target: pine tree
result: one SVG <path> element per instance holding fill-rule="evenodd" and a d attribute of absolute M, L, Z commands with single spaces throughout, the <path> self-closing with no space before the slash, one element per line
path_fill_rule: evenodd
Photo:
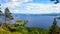
<path fill-rule="evenodd" d="M 0 16 L 2 16 L 2 12 L 0 8 Z"/>
<path fill-rule="evenodd" d="M 0 5 L 0 19 L 3 15 L 3 14 L 1 10 L 1 3 Z M 2 26 L 2 22 L 0 22 L 0 26 Z"/>
<path fill-rule="evenodd" d="M 5 21 L 6 23 L 6 18 L 11 19 L 9 20 L 13 20 L 14 19 L 11 12 L 9 11 L 8 6 L 5 10 Z"/>
<path fill-rule="evenodd" d="M 51 26 L 49 34 L 57 34 L 58 30 L 58 28 L 56 18 L 54 18 L 53 25 Z"/>
<path fill-rule="evenodd" d="M 53 3 L 55 4 L 59 3 L 59 0 L 50 0 L 53 1 L 57 1 L 55 2 Z"/>
<path fill-rule="evenodd" d="M 2 16 L 2 14 L 1 7 L 0 8 L 0 16 Z M 1 4 L 0 5 L 1 6 Z"/>
<path fill-rule="evenodd" d="M 0 10 L 0 18 L 1 18 L 3 14 L 2 13 L 1 8 Z M 2 22 L 0 22 L 0 27 L 2 24 Z"/>

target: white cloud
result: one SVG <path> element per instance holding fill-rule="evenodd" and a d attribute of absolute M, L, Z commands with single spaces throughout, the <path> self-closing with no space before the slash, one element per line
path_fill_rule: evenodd
<path fill-rule="evenodd" d="M 25 12 L 22 13 L 27 13 L 34 14 L 38 14 L 51 13 L 60 13 L 60 4 L 54 5 L 56 4 L 37 4 L 31 3 L 24 7 L 26 10 L 22 10 Z"/>
<path fill-rule="evenodd" d="M 18 10 L 12 10 L 11 13 L 19 13 L 21 12 Z M 13 12 L 13 11 L 14 11 L 15 12 Z"/>
<path fill-rule="evenodd" d="M 25 2 L 29 2 L 33 0 L 3 0 L 7 3 L 3 4 L 4 7 L 10 7 L 15 8 L 16 6 L 20 6 Z"/>
<path fill-rule="evenodd" d="M 24 2 L 29 2 L 33 0 L 9 0 L 12 2 L 9 2 L 6 0 L 7 4 L 6 2 L 3 6 L 12 8 L 16 9 L 16 10 L 13 10 L 13 13 L 19 13 L 32 14 L 38 14 L 51 13 L 60 13 L 60 4 L 45 4 L 39 3 L 41 4 L 33 3 L 29 3 L 22 5 Z M 21 5 L 24 10 L 19 9 L 17 10 L 16 7 L 17 9 L 16 5 L 17 6 L 21 7 Z"/>
<path fill-rule="evenodd" d="M 16 0 L 11 0 L 14 1 L 18 1 Z"/>
<path fill-rule="evenodd" d="M 23 1 L 24 2 L 29 2 L 33 0 L 12 0 L 13 2 L 17 2 L 15 1 L 19 2 Z"/>
<path fill-rule="evenodd" d="M 21 8 L 24 8 L 24 10 L 19 9 L 21 10 L 14 10 L 13 14 L 14 13 L 18 13 L 29 14 L 40 14 L 53 13 L 60 13 L 60 4 L 54 5 L 56 4 L 39 4 L 29 3 L 25 5 Z"/>
<path fill-rule="evenodd" d="M 18 2 L 10 2 L 12 3 L 7 3 L 2 6 L 6 7 L 15 8 L 16 6 L 20 6 L 20 3 Z"/>

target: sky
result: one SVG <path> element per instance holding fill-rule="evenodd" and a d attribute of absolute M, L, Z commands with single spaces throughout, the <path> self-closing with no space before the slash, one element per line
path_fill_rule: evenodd
<path fill-rule="evenodd" d="M 53 3 L 56 1 L 53 2 L 49 0 L 0 0 L 0 2 L 1 6 L 0 6 L 2 11 L 4 12 L 6 7 L 8 7 L 11 13 L 15 13 L 26 14 L 43 14 L 56 13 L 60 13 L 60 3 L 56 4 Z"/>

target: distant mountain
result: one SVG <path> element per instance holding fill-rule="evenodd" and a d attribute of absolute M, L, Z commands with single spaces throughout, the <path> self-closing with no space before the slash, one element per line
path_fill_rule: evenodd
<path fill-rule="evenodd" d="M 42 14 L 40 15 L 47 16 L 60 16 L 60 13 L 54 13 L 50 14 Z"/>
<path fill-rule="evenodd" d="M 60 16 L 60 13 L 53 13 L 49 14 L 12 14 L 16 16 L 21 15 L 25 16 L 27 15 L 31 16 L 29 15 L 34 16 L 32 15 L 39 16 L 37 15 L 42 16 Z"/>

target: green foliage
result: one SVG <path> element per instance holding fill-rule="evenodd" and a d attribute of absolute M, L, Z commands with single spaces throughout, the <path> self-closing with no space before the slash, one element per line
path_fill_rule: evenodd
<path fill-rule="evenodd" d="M 18 26 L 25 26 L 25 24 L 29 21 L 15 21 L 17 22 L 13 25 Z"/>
<path fill-rule="evenodd" d="M 2 16 L 3 15 L 1 9 L 0 12 L 0 16 Z"/>
<path fill-rule="evenodd" d="M 11 31 L 7 31 L 1 27 L 0 28 L 0 34 L 9 34 L 10 32 Z"/>
<path fill-rule="evenodd" d="M 58 31 L 59 33 L 59 27 L 58 29 L 56 18 L 54 18 L 53 24 L 50 29 L 50 34 L 57 34 Z"/>
<path fill-rule="evenodd" d="M 2 12 L 0 7 L 0 16 L 2 16 Z M 0 5 L 1 7 L 1 3 Z"/>
<path fill-rule="evenodd" d="M 19 27 L 16 27 L 16 31 L 21 32 L 24 34 L 28 34 L 29 33 L 26 27 L 21 26 L 17 26 Z"/>
<path fill-rule="evenodd" d="M 0 22 L 0 27 L 2 24 L 2 22 Z"/>
<path fill-rule="evenodd" d="M 7 31 L 8 31 L 10 30 L 6 27 L 4 26 L 1 28 Z"/>
<path fill-rule="evenodd" d="M 10 11 L 9 12 L 8 6 L 5 10 L 5 18 L 9 18 L 11 20 L 13 20 L 13 18 Z M 7 19 L 5 19 L 5 20 L 6 20 Z"/>
<path fill-rule="evenodd" d="M 6 21 L 7 22 L 3 23 L 3 26 L 8 27 L 8 26 L 10 23 Z"/>
<path fill-rule="evenodd" d="M 3 29 L 5 28 L 0 27 L 0 34 L 23 34 L 20 32 L 11 32 L 8 30 Z M 7 29 L 7 28 L 6 27 L 6 29 Z"/>
<path fill-rule="evenodd" d="M 23 34 L 20 32 L 13 32 L 10 34 Z"/>
<path fill-rule="evenodd" d="M 32 27 L 29 27 L 28 29 L 27 27 L 29 34 L 48 34 L 49 31 L 41 28 Z"/>
<path fill-rule="evenodd" d="M 3 26 L 9 29 L 9 31 L 13 32 L 13 31 L 17 30 L 16 29 L 14 25 L 9 23 L 10 22 L 6 22 L 6 24 L 5 22 Z"/>

